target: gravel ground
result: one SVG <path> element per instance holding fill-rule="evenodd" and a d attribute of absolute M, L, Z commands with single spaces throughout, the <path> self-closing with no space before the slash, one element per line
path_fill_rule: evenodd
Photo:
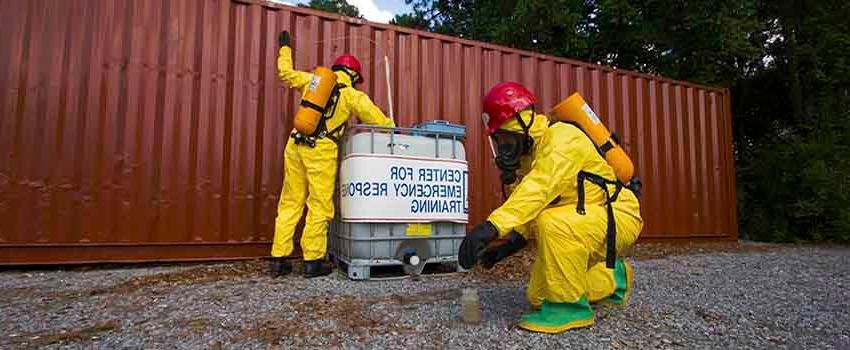
<path fill-rule="evenodd" d="M 147 349 L 230 348 L 283 349 L 324 348 L 429 349 L 433 348 L 502 349 L 538 349 L 739 348 L 850 349 L 850 248 L 738 244 L 676 247 L 641 245 L 634 254 L 636 281 L 632 303 L 624 308 L 596 307 L 596 326 L 557 335 L 532 334 L 515 327 L 519 316 L 530 309 L 524 299 L 524 281 L 533 252 L 509 259 L 502 267 L 486 273 L 480 271 L 411 280 L 352 282 L 337 274 L 313 280 L 294 277 L 272 280 L 264 275 L 265 264 L 260 261 L 224 264 L 144 267 L 106 267 L 52 271 L 0 271 L 0 348 L 143 348 Z M 460 288 L 475 287 L 480 294 L 483 323 L 473 326 L 460 323 Z"/>

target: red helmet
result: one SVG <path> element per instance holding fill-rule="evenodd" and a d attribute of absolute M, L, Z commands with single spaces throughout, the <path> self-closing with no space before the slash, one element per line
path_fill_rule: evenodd
<path fill-rule="evenodd" d="M 512 82 L 503 82 L 494 86 L 484 97 L 482 101 L 483 107 L 483 111 L 486 115 L 484 118 L 488 128 L 488 134 L 492 135 L 497 130 L 517 113 L 529 108 L 536 103 L 536 98 L 531 92 L 518 83 Z"/>
<path fill-rule="evenodd" d="M 352 55 L 348 54 L 343 54 L 345 55 L 340 56 L 335 60 L 332 68 L 344 67 L 355 72 L 357 76 L 351 78 L 355 81 L 352 82 L 362 82 L 361 65 L 358 59 Z"/>

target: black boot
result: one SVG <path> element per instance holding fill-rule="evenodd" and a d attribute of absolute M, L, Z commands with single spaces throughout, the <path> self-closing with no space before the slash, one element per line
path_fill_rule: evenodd
<path fill-rule="evenodd" d="M 293 268 L 291 262 L 283 258 L 271 258 L 269 266 L 270 277 L 273 278 L 281 277 L 287 275 L 292 272 Z"/>
<path fill-rule="evenodd" d="M 304 277 L 309 278 L 324 276 L 330 274 L 332 271 L 332 267 L 327 264 L 322 260 L 304 261 Z"/>

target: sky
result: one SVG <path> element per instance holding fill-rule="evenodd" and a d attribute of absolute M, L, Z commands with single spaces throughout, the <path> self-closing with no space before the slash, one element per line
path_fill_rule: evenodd
<path fill-rule="evenodd" d="M 404 0 L 347 0 L 348 3 L 358 8 L 359 12 L 368 20 L 375 22 L 388 23 L 396 14 L 408 12 L 410 11 L 410 7 L 405 4 Z M 308 1 L 304 0 L 300 1 L 296 0 L 273 0 L 275 1 L 288 4 L 307 3 Z"/>
<path fill-rule="evenodd" d="M 356 6 L 366 19 L 377 22 L 386 23 L 390 21 L 396 14 L 407 12 L 409 11 L 409 7 L 405 4 L 403 0 L 348 0 L 349 4 Z"/>

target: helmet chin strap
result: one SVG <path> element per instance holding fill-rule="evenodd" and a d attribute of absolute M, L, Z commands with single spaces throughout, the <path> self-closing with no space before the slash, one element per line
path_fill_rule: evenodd
<path fill-rule="evenodd" d="M 530 129 L 534 122 L 534 113 L 533 115 L 534 107 L 533 103 L 530 107 L 522 111 L 515 113 L 515 117 L 523 130 L 524 136 L 524 148 L 521 154 L 528 154 L 531 150 L 533 146 L 533 139 L 530 135 Z M 532 110 L 532 115 L 531 120 L 529 124 L 526 124 L 521 116 L 521 112 L 525 111 L 528 110 Z"/>
<path fill-rule="evenodd" d="M 335 65 L 331 67 L 333 71 L 341 71 L 348 75 L 350 77 L 352 84 L 356 84 L 360 82 L 361 77 L 360 77 L 359 73 L 352 73 L 350 69 L 344 66 L 340 65 Z"/>

